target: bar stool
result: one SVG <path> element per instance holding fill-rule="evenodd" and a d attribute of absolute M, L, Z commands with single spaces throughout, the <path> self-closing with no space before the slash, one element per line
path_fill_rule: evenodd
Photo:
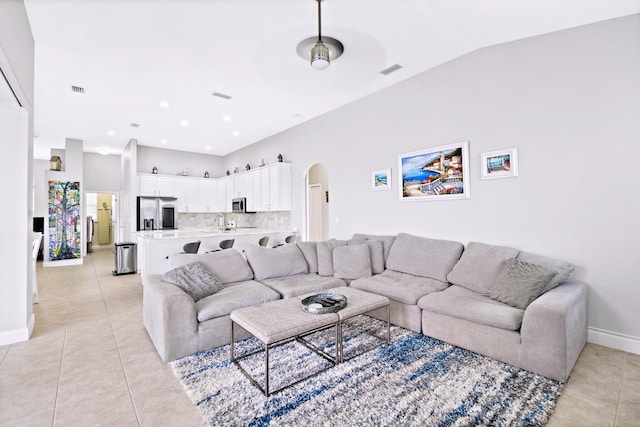
<path fill-rule="evenodd" d="M 266 247 L 268 243 L 269 239 L 269 236 L 263 236 L 259 241 L 259 245 L 263 247 Z"/>
<path fill-rule="evenodd" d="M 225 249 L 229 249 L 233 247 L 235 240 L 236 239 L 227 239 L 229 240 L 224 240 L 219 243 L 219 247 L 223 250 Z"/>
<path fill-rule="evenodd" d="M 290 235 L 285 238 L 285 243 L 289 244 L 291 243 L 295 243 L 296 239 L 296 235 Z"/>
<path fill-rule="evenodd" d="M 185 253 L 192 254 L 196 254 L 198 251 L 201 243 L 202 242 L 198 240 L 198 241 L 188 243 L 183 246 L 183 252 Z"/>

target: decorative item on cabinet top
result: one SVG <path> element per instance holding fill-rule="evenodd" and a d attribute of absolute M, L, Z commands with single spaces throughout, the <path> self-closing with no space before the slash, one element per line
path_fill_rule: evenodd
<path fill-rule="evenodd" d="M 283 158 L 282 154 L 278 154 L 277 158 L 278 160 L 278 162 L 283 162 Z"/>
<path fill-rule="evenodd" d="M 205 171 L 204 174 L 204 178 L 209 178 L 210 176 L 208 171 Z"/>
<path fill-rule="evenodd" d="M 245 170 L 248 171 L 252 168 L 251 167 L 249 163 L 247 163 L 245 167 Z"/>
<path fill-rule="evenodd" d="M 152 174 L 158 174 L 158 168 L 155 166 L 153 166 L 152 170 Z"/>

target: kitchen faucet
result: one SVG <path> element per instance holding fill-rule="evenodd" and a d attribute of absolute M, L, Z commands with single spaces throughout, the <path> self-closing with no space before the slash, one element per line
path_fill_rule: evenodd
<path fill-rule="evenodd" d="M 217 222 L 217 227 L 219 230 L 220 231 L 224 231 L 225 229 L 225 219 L 223 214 L 218 212 L 218 213 L 215 214 L 215 217 L 214 222 Z"/>

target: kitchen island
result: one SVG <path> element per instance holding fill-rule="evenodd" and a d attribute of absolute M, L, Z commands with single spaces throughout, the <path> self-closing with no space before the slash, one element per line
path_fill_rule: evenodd
<path fill-rule="evenodd" d="M 233 248 L 241 251 L 248 246 L 255 246 L 262 237 L 269 236 L 268 247 L 276 246 L 284 243 L 286 236 L 299 234 L 294 230 L 275 230 L 259 228 L 238 228 L 224 231 L 200 230 L 196 229 L 186 230 L 140 231 L 136 233 L 138 272 L 142 274 L 161 274 L 169 270 L 168 255 L 182 252 L 184 244 L 200 240 L 201 242 L 198 253 L 203 253 L 219 249 L 219 243 L 224 240 L 235 239 Z"/>

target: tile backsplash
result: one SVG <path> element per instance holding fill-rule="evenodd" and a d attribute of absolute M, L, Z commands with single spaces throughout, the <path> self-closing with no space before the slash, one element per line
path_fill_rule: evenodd
<path fill-rule="evenodd" d="M 272 211 L 268 212 L 259 212 L 251 214 L 242 214 L 224 213 L 225 221 L 235 220 L 237 227 L 251 227 L 264 228 L 274 230 L 291 230 L 290 211 Z M 197 229 L 214 229 L 216 225 L 216 213 L 182 213 L 178 212 L 178 229 L 182 230 Z"/>

